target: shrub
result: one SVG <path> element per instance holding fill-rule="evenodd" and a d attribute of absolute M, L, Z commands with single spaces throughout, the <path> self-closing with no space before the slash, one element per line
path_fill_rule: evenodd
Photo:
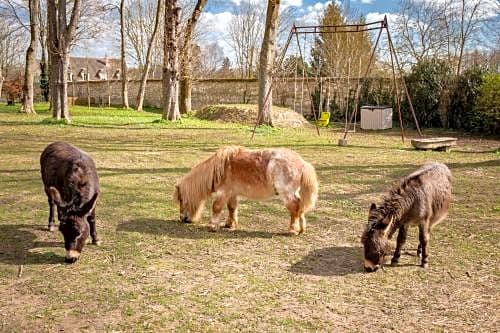
<path fill-rule="evenodd" d="M 481 85 L 483 82 L 483 70 L 478 67 L 473 67 L 464 72 L 461 76 L 456 77 L 450 89 L 449 96 L 449 103 L 447 107 L 448 112 L 447 113 L 448 127 L 458 129 L 463 129 L 467 131 L 472 131 L 475 126 L 475 104 L 478 97 Z"/>
<path fill-rule="evenodd" d="M 421 127 L 442 127 L 443 123 L 440 115 L 439 108 L 443 91 L 448 86 L 448 79 L 451 74 L 449 65 L 444 61 L 437 59 L 430 59 L 418 63 L 413 67 L 411 72 L 406 78 L 406 82 L 416 116 Z M 409 109 L 409 103 L 407 99 L 404 99 L 402 104 L 405 120 L 413 123 Z"/>
<path fill-rule="evenodd" d="M 483 77 L 483 82 L 479 89 L 479 93 L 473 109 L 473 114 L 471 118 L 470 131 L 486 134 L 500 134 L 500 74 L 488 74 Z"/>

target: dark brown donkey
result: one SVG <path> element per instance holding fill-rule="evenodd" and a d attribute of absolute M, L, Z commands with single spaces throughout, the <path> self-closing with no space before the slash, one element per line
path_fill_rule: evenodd
<path fill-rule="evenodd" d="M 77 260 L 90 233 L 93 244 L 99 244 L 95 224 L 95 205 L 100 191 L 99 186 L 99 181 L 94 162 L 89 155 L 77 148 L 65 142 L 55 142 L 48 145 L 42 153 L 40 159 L 41 173 L 45 191 L 48 197 L 49 209 L 49 216 L 48 227 L 50 231 L 55 231 L 54 216 L 56 207 L 60 223 L 59 228 L 64 237 L 66 253 L 65 262 L 72 263 Z"/>
<path fill-rule="evenodd" d="M 447 216 L 449 204 L 451 200 L 451 173 L 446 165 L 439 163 L 427 163 L 413 173 L 401 180 L 400 184 L 396 187 L 384 198 L 384 202 L 378 208 L 373 202 L 369 211 L 368 225 L 362 236 L 362 242 L 364 246 L 364 266 L 366 271 L 371 272 L 376 270 L 383 264 L 385 256 L 389 250 L 389 240 L 395 232 L 399 230 L 395 252 L 391 262 L 392 265 L 397 265 L 400 257 L 402 247 L 406 240 L 407 232 L 409 225 L 417 225 L 419 229 L 419 243 L 416 255 L 421 255 L 421 266 L 425 268 L 428 264 L 428 254 L 427 247 L 430 236 L 431 228 Z"/>

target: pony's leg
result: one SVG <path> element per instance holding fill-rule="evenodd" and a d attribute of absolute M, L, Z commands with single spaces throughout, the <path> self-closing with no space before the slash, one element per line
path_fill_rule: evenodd
<path fill-rule="evenodd" d="M 300 209 L 300 198 L 299 198 L 294 195 L 295 196 L 289 197 L 286 201 L 286 206 L 290 213 L 291 217 L 291 218 L 289 226 L 289 233 L 292 235 L 297 235 L 301 232 L 300 223 L 300 218 L 301 214 Z"/>
<path fill-rule="evenodd" d="M 224 194 L 219 194 L 215 199 L 213 203 L 211 221 L 209 225 L 210 230 L 215 232 L 215 231 L 219 230 L 220 226 L 220 216 L 223 208 L 226 204 L 226 198 Z"/>
<path fill-rule="evenodd" d="M 95 212 L 95 208 L 94 208 L 91 213 L 87 216 L 87 220 L 89 224 L 90 228 L 90 235 L 92 239 L 92 243 L 96 245 L 100 245 L 101 242 L 100 241 L 98 238 L 96 231 L 96 225 Z"/>
<path fill-rule="evenodd" d="M 56 205 L 53 201 L 53 200 L 49 198 L 48 200 L 49 208 L 48 228 L 48 230 L 52 232 L 56 230 L 54 218 L 55 213 L 56 209 Z"/>
<path fill-rule="evenodd" d="M 430 234 L 428 226 L 428 223 L 423 223 L 419 224 L 419 242 L 420 242 L 419 246 L 421 249 L 421 265 L 424 269 L 428 267 L 428 258 L 427 245 L 430 238 Z"/>
<path fill-rule="evenodd" d="M 398 264 L 400 256 L 401 256 L 401 250 L 406 241 L 408 228 L 409 224 L 403 224 L 399 229 L 399 231 L 397 239 L 397 243 L 394 255 L 391 261 L 391 265 L 394 266 Z"/>
<path fill-rule="evenodd" d="M 306 226 L 306 221 L 304 213 L 303 212 L 300 216 L 300 222 L 299 220 L 300 226 L 300 233 L 301 233 L 305 232 Z"/>
<path fill-rule="evenodd" d="M 229 213 L 227 223 L 226 221 L 225 227 L 230 229 L 232 230 L 236 229 L 236 228 L 238 224 L 238 216 L 237 218 L 238 210 L 238 200 L 236 196 L 232 197 L 228 200 L 227 206 Z"/>

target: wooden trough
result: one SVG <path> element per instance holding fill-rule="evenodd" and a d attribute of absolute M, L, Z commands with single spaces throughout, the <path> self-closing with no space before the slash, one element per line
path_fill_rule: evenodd
<path fill-rule="evenodd" d="M 429 150 L 450 151 L 451 147 L 456 146 L 457 138 L 445 137 L 440 138 L 427 138 L 411 139 L 411 143 L 416 149 L 421 150 Z"/>

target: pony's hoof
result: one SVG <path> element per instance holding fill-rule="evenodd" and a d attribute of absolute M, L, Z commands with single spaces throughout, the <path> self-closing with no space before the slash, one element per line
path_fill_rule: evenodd
<path fill-rule="evenodd" d="M 391 265 L 392 267 L 396 267 L 398 265 L 398 261 L 391 261 Z"/>
<path fill-rule="evenodd" d="M 56 226 L 54 225 L 49 225 L 48 227 L 48 231 L 51 232 L 53 232 L 57 230 Z"/>
<path fill-rule="evenodd" d="M 92 240 L 92 244 L 97 245 L 95 246 L 100 246 L 102 244 L 101 240 L 95 239 L 97 240 Z"/>
<path fill-rule="evenodd" d="M 219 226 L 214 225 L 210 225 L 208 226 L 209 230 L 209 231 L 213 232 L 217 232 L 219 230 Z"/>
<path fill-rule="evenodd" d="M 289 230 L 289 235 L 292 236 L 297 236 L 299 235 L 299 231 L 292 229 Z"/>
<path fill-rule="evenodd" d="M 422 262 L 421 267 L 425 269 L 426 268 L 428 268 L 428 263 L 423 263 Z"/>

